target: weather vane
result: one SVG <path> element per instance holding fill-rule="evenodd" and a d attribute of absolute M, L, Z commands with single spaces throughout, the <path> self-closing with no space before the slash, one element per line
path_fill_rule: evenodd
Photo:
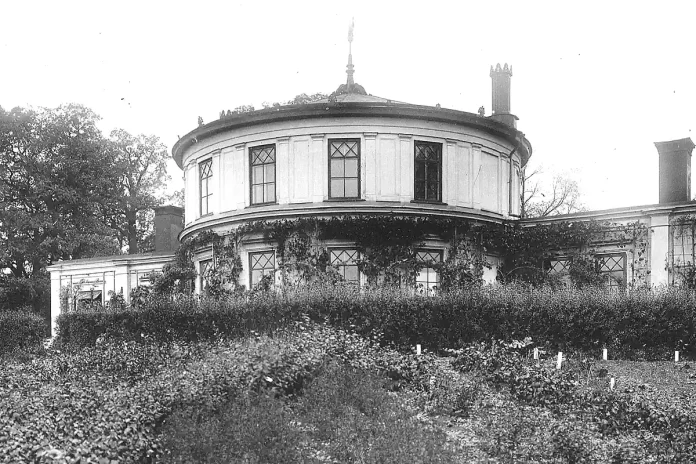
<path fill-rule="evenodd" d="M 349 45 L 349 56 L 347 68 L 347 76 L 348 74 L 347 82 L 347 86 L 348 92 L 352 91 L 354 84 L 353 74 L 354 72 L 354 67 L 352 63 L 352 47 L 354 24 L 354 18 L 352 18 L 351 23 L 349 27 L 348 37 Z"/>

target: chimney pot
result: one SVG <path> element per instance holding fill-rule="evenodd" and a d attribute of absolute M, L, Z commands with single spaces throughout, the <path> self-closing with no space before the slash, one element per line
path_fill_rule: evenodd
<path fill-rule="evenodd" d="M 491 66 L 490 76 L 492 79 L 492 109 L 493 113 L 492 118 L 510 126 L 516 129 L 516 123 L 517 117 L 510 113 L 510 101 L 511 85 L 512 67 L 505 63 L 502 68 L 499 62 L 495 67 Z"/>

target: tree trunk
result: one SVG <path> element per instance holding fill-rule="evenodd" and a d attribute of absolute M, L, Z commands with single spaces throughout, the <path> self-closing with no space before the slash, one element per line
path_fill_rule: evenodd
<path fill-rule="evenodd" d="M 137 225 L 136 215 L 136 211 L 126 211 L 127 226 L 128 246 L 129 250 L 128 251 L 129 254 L 136 254 L 139 252 L 138 248 Z"/>

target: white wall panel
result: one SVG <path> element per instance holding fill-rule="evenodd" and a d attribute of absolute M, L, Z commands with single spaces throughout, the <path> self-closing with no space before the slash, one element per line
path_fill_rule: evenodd
<path fill-rule="evenodd" d="M 232 176 L 231 181 L 233 185 L 233 193 L 230 201 L 236 203 L 236 210 L 243 210 L 247 202 L 248 191 L 246 188 L 248 176 L 248 171 L 245 170 L 245 166 L 249 163 L 244 160 L 248 158 L 245 145 L 241 145 L 235 146 L 235 150 L 231 154 L 233 159 L 232 166 Z"/>
<path fill-rule="evenodd" d="M 499 160 L 497 156 L 482 151 L 481 156 L 480 195 L 481 193 L 481 208 L 490 211 L 498 212 L 498 193 L 499 181 L 498 176 Z"/>
<path fill-rule="evenodd" d="M 288 204 L 290 201 L 291 166 L 290 155 L 289 137 L 278 138 L 276 145 L 276 195 L 279 204 Z"/>
<path fill-rule="evenodd" d="M 381 135 L 378 140 L 379 149 L 377 153 L 377 160 L 379 173 L 378 176 L 378 200 L 387 201 L 399 201 L 399 193 L 397 190 L 397 184 L 400 188 L 400 161 L 397 155 L 397 144 L 398 142 L 396 137 L 389 137 Z"/>
<path fill-rule="evenodd" d="M 472 159 L 470 146 L 458 145 L 455 165 L 456 177 L 456 205 L 463 207 L 472 207 L 471 196 L 471 165 Z"/>
<path fill-rule="evenodd" d="M 293 139 L 290 160 L 291 191 L 290 200 L 291 203 L 302 203 L 311 201 L 310 196 L 310 164 L 309 139 Z"/>
<path fill-rule="evenodd" d="M 237 206 L 233 167 L 234 159 L 234 153 L 233 149 L 226 149 L 221 152 L 221 163 L 222 169 L 220 177 L 221 177 L 221 204 L 220 211 L 223 212 L 232 210 L 236 210 Z"/>
<path fill-rule="evenodd" d="M 377 185 L 379 167 L 377 160 L 377 148 L 376 133 L 364 133 L 364 151 L 360 154 L 364 162 L 361 161 L 361 173 L 362 189 L 364 193 L 363 198 L 369 201 L 374 201 L 377 199 L 378 183 Z"/>

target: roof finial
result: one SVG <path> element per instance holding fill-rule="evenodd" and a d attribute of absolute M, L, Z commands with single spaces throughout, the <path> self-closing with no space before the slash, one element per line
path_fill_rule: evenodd
<path fill-rule="evenodd" d="M 352 63 L 352 46 L 354 26 L 354 18 L 352 18 L 351 23 L 349 27 L 348 37 L 349 47 L 349 55 L 347 69 L 347 82 L 348 92 L 350 92 L 354 85 L 353 72 L 354 74 L 354 67 Z"/>

